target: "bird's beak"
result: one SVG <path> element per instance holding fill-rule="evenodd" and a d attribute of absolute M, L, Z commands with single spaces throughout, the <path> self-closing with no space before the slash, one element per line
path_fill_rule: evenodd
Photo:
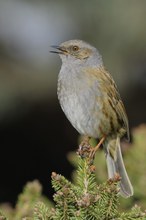
<path fill-rule="evenodd" d="M 52 45 L 54 46 L 50 46 L 53 48 L 57 50 L 58 51 L 50 51 L 51 53 L 64 54 L 64 55 L 68 53 L 66 49 L 64 47 L 58 46 Z"/>

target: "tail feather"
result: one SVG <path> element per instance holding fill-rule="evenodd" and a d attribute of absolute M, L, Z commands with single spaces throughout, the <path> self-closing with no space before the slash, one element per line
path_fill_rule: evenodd
<path fill-rule="evenodd" d="M 112 142 L 109 141 L 105 147 L 106 155 L 106 159 L 108 171 L 108 174 L 109 178 L 113 178 L 117 172 L 119 174 L 121 178 L 120 185 L 120 192 L 121 196 L 126 197 L 126 198 L 132 196 L 133 194 L 133 188 L 130 181 L 127 173 L 125 167 L 122 156 L 120 145 L 120 140 L 118 137 L 116 141 L 116 138 L 114 142 L 112 139 Z M 116 145 L 111 148 L 115 148 L 115 156 L 113 157 L 110 151 L 111 146 L 111 142 L 113 145 L 113 143 Z"/>

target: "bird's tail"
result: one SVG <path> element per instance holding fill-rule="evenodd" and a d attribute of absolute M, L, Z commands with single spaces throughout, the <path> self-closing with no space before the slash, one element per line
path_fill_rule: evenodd
<path fill-rule="evenodd" d="M 127 172 L 126 171 L 122 156 L 120 145 L 120 140 L 118 137 L 117 139 L 111 140 L 110 139 L 107 143 L 106 141 L 104 148 L 106 153 L 106 158 L 108 173 L 109 178 L 113 178 L 117 173 L 119 174 L 121 178 L 120 185 L 120 193 L 122 197 L 129 197 L 133 195 L 133 188 L 128 176 Z"/>

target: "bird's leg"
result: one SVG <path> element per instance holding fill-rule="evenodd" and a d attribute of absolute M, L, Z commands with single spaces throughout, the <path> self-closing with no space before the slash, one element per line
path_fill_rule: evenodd
<path fill-rule="evenodd" d="M 91 147 L 89 141 L 90 141 L 90 137 L 88 136 L 84 136 L 82 141 L 80 145 L 79 144 L 78 154 L 82 157 L 87 157 L 85 156 L 89 155 L 90 149 Z"/>
<path fill-rule="evenodd" d="M 91 148 L 90 153 L 90 158 L 94 158 L 96 152 L 100 146 L 101 146 L 105 139 L 105 137 L 104 135 L 96 146 Z"/>

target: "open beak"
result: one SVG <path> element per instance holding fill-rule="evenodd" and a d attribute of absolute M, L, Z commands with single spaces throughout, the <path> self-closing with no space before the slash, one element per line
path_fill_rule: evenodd
<path fill-rule="evenodd" d="M 63 54 L 67 54 L 67 50 L 63 47 L 59 46 L 52 45 L 54 46 L 50 46 L 53 48 L 57 50 L 58 51 L 49 51 L 52 53 Z"/>

